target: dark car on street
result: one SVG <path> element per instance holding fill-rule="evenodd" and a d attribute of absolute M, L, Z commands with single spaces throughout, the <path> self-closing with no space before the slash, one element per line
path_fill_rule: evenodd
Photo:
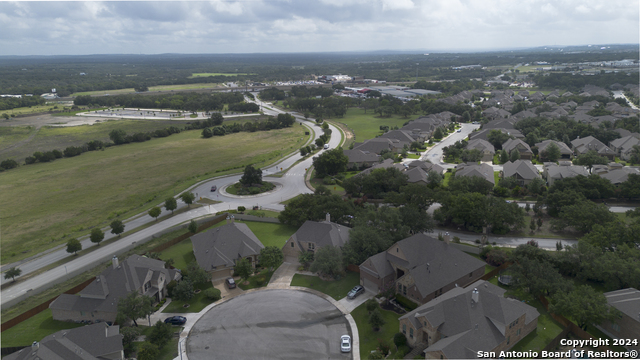
<path fill-rule="evenodd" d="M 214 184 L 211 188 L 211 192 L 215 192 L 217 190 L 217 186 L 215 185 Z"/>
<path fill-rule="evenodd" d="M 364 292 L 364 287 L 360 285 L 356 285 L 350 292 L 349 290 L 348 296 L 347 294 L 348 299 L 353 299 Z"/>
<path fill-rule="evenodd" d="M 173 317 L 169 317 L 164 320 L 165 323 L 173 325 L 184 325 L 186 322 L 186 318 L 182 316 L 171 316 Z"/>
<path fill-rule="evenodd" d="M 229 289 L 231 289 L 236 288 L 236 284 L 233 278 L 227 278 L 226 281 L 226 283 Z"/>

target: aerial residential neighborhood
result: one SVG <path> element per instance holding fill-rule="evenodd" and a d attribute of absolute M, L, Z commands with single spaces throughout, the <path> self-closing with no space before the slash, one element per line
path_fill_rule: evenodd
<path fill-rule="evenodd" d="M 561 3 L 427 2 L 390 2 L 86 2 L 0 2 L 0 22 L 8 30 L 0 49 L 0 267 L 1 346 L 3 359 L 137 359 L 142 360 L 303 359 L 640 358 L 640 80 L 638 4 L 569 1 Z"/>

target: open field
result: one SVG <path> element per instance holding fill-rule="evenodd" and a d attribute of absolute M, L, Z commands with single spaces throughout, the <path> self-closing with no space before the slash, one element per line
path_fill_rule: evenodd
<path fill-rule="evenodd" d="M 356 142 L 361 142 L 373 138 L 383 133 L 378 129 L 382 125 L 386 125 L 392 128 L 395 126 L 402 127 L 405 122 L 418 118 L 421 115 L 411 115 L 407 119 L 397 115 L 387 118 L 382 118 L 372 112 L 374 111 L 369 109 L 365 115 L 364 109 L 356 108 L 348 108 L 347 113 L 343 118 L 333 118 L 329 120 L 347 125 L 354 133 Z"/>
<path fill-rule="evenodd" d="M 199 131 L 189 131 L 145 142 L 111 147 L 101 151 L 88 152 L 76 157 L 57 160 L 53 162 L 23 166 L 0 174 L 0 200 L 3 204 L 0 216 L 3 226 L 1 262 L 16 261 L 51 247 L 65 243 L 69 237 L 76 237 L 86 234 L 91 227 L 105 226 L 115 217 L 125 218 L 144 211 L 158 204 L 160 200 L 179 192 L 196 182 L 215 176 L 236 172 L 248 164 L 257 164 L 261 166 L 277 159 L 281 154 L 297 150 L 301 145 L 301 129 L 293 127 L 285 129 L 251 133 L 239 133 L 208 139 L 202 139 Z M 210 156 L 214 151 L 217 156 Z"/>
<path fill-rule="evenodd" d="M 183 90 L 204 89 L 222 87 L 216 83 L 199 83 L 197 84 L 167 85 L 151 86 L 148 92 L 168 91 L 175 90 Z M 76 97 L 82 95 L 119 95 L 124 94 L 135 93 L 135 90 L 132 88 L 125 88 L 127 89 L 107 90 L 90 91 L 74 93 L 69 96 Z"/>
<path fill-rule="evenodd" d="M 189 78 L 209 77 L 214 76 L 223 76 L 232 77 L 240 75 L 251 75 L 253 74 L 243 73 L 192 73 L 192 74 Z"/>
<path fill-rule="evenodd" d="M 56 104 L 47 104 L 43 105 L 39 105 L 28 107 L 23 107 L 0 111 L 0 114 L 5 113 L 9 115 L 15 114 L 16 115 L 32 114 L 37 113 L 42 113 L 50 111 L 56 106 Z M 57 104 L 58 109 L 62 109 L 63 105 L 58 105 Z"/>
<path fill-rule="evenodd" d="M 30 136 L 36 131 L 36 127 L 29 126 L 27 127 L 0 127 L 0 151 L 28 138 Z M 0 159 L 4 159 L 4 156 L 0 155 Z"/>
<path fill-rule="evenodd" d="M 79 146 L 93 140 L 100 140 L 104 142 L 110 142 L 109 133 L 115 129 L 121 129 L 125 131 L 129 134 L 140 132 L 149 132 L 165 128 L 171 126 L 182 127 L 185 125 L 184 121 L 131 120 L 110 120 L 91 125 L 71 126 L 65 127 L 45 126 L 40 129 L 35 137 L 30 141 L 20 146 L 10 150 L 0 155 L 0 160 L 11 158 L 22 164 L 24 162 L 24 158 L 31 155 L 37 151 L 45 152 L 57 149 L 61 151 L 70 146 Z M 15 136 L 15 135 L 35 131 L 35 127 L 0 127 L 0 151 L 17 142 L 27 137 Z M 10 142 L 5 145 L 4 133 L 12 134 Z"/>

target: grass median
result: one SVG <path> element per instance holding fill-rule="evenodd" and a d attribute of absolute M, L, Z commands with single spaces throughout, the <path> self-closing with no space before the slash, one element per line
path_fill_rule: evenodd
<path fill-rule="evenodd" d="M 70 238 L 86 234 L 95 226 L 105 227 L 115 218 L 125 218 L 143 212 L 163 202 L 167 198 L 204 179 L 239 171 L 249 164 L 265 165 L 279 159 L 281 155 L 297 149 L 304 140 L 300 129 L 292 127 L 284 129 L 261 132 L 231 134 L 226 136 L 202 139 L 199 131 L 187 131 L 167 137 L 139 143 L 110 147 L 103 151 L 88 152 L 76 157 L 57 160 L 53 162 L 23 166 L 0 174 L 0 200 L 3 204 L 0 217 L 3 223 L 2 252 L 1 259 L 3 263 L 16 261 L 57 245 L 64 244 Z"/>

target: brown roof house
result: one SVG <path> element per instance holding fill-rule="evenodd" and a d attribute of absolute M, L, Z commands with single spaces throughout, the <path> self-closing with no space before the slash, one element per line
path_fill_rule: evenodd
<path fill-rule="evenodd" d="M 490 358 L 498 358 L 500 351 L 507 351 L 520 340 L 537 328 L 538 312 L 535 308 L 520 301 L 503 297 L 506 290 L 481 279 L 466 288 L 456 287 L 442 296 L 432 300 L 407 314 L 399 318 L 399 329 L 406 337 L 410 346 L 424 348 L 425 359 L 463 359 L 478 358 L 478 352 L 492 352 Z"/>
<path fill-rule="evenodd" d="M 61 330 L 44 338 L 39 342 L 36 341 L 30 346 L 4 357 L 5 360 L 119 360 L 124 360 L 123 337 L 119 332 L 119 326 L 115 325 L 109 326 L 105 323 L 97 323 L 92 325 L 66 330 Z"/>
<path fill-rule="evenodd" d="M 597 139 L 592 136 L 588 136 L 583 138 L 578 138 L 572 141 L 571 142 L 573 150 L 576 156 L 580 155 L 585 154 L 590 151 L 596 151 L 599 156 L 607 157 L 610 161 L 614 160 L 616 153 L 606 145 Z"/>
<path fill-rule="evenodd" d="M 213 279 L 219 279 L 229 277 L 233 275 L 233 269 L 237 260 L 244 258 L 248 259 L 255 268 L 260 251 L 264 246 L 256 236 L 251 231 L 246 224 L 240 223 L 235 223 L 233 216 L 227 218 L 227 222 L 225 225 L 211 229 L 206 232 L 195 235 L 191 237 L 194 255 L 199 266 L 210 273 Z"/>
<path fill-rule="evenodd" d="M 476 281 L 484 275 L 484 262 L 477 259 L 463 252 L 450 243 L 422 234 L 417 234 L 398 242 L 385 251 L 370 257 L 360 265 L 360 284 L 372 292 L 377 293 L 394 286 L 397 293 L 419 304 L 423 304 L 458 286 L 464 286 Z"/>
<path fill-rule="evenodd" d="M 331 222 L 329 213 L 326 213 L 326 220 L 322 222 L 306 221 L 288 240 L 283 247 L 282 250 L 285 257 L 293 257 L 297 258 L 303 251 L 313 252 L 317 251 L 321 247 L 329 245 L 342 248 L 349 241 L 349 236 L 350 228 Z"/>
<path fill-rule="evenodd" d="M 137 255 L 133 255 L 120 263 L 117 257 L 113 257 L 112 266 L 103 271 L 96 279 L 76 295 L 62 294 L 49 305 L 54 320 L 80 322 L 78 321 L 99 322 L 114 322 L 116 318 L 118 300 L 135 291 L 141 295 L 150 296 L 157 302 L 166 297 L 168 292 L 166 285 L 173 280 L 180 280 L 183 276 L 176 270 L 165 268 L 165 262 Z"/>
<path fill-rule="evenodd" d="M 604 293 L 609 306 L 616 308 L 622 313 L 621 317 L 614 322 L 606 320 L 598 327 L 605 333 L 613 338 L 620 339 L 640 339 L 640 290 L 633 288 L 618 290 Z M 628 350 L 633 350 L 640 351 L 640 346 L 637 344 L 625 344 Z"/>
<path fill-rule="evenodd" d="M 486 161 L 484 162 L 492 161 L 493 157 L 495 154 L 495 148 L 492 144 L 485 140 L 481 139 L 475 139 L 469 141 L 466 147 L 467 150 L 474 150 L 472 149 L 478 150 L 482 153 L 482 157 L 481 161 Z"/>
<path fill-rule="evenodd" d="M 508 162 L 503 165 L 503 177 L 506 178 L 512 177 L 515 178 L 520 186 L 527 185 L 535 178 L 542 178 L 536 167 L 528 160 L 517 160 L 514 162 Z"/>
<path fill-rule="evenodd" d="M 520 139 L 509 139 L 502 145 L 502 149 L 506 151 L 509 155 L 514 150 L 520 152 L 520 159 L 527 160 L 533 160 L 533 153 L 530 147 L 527 143 Z"/>

